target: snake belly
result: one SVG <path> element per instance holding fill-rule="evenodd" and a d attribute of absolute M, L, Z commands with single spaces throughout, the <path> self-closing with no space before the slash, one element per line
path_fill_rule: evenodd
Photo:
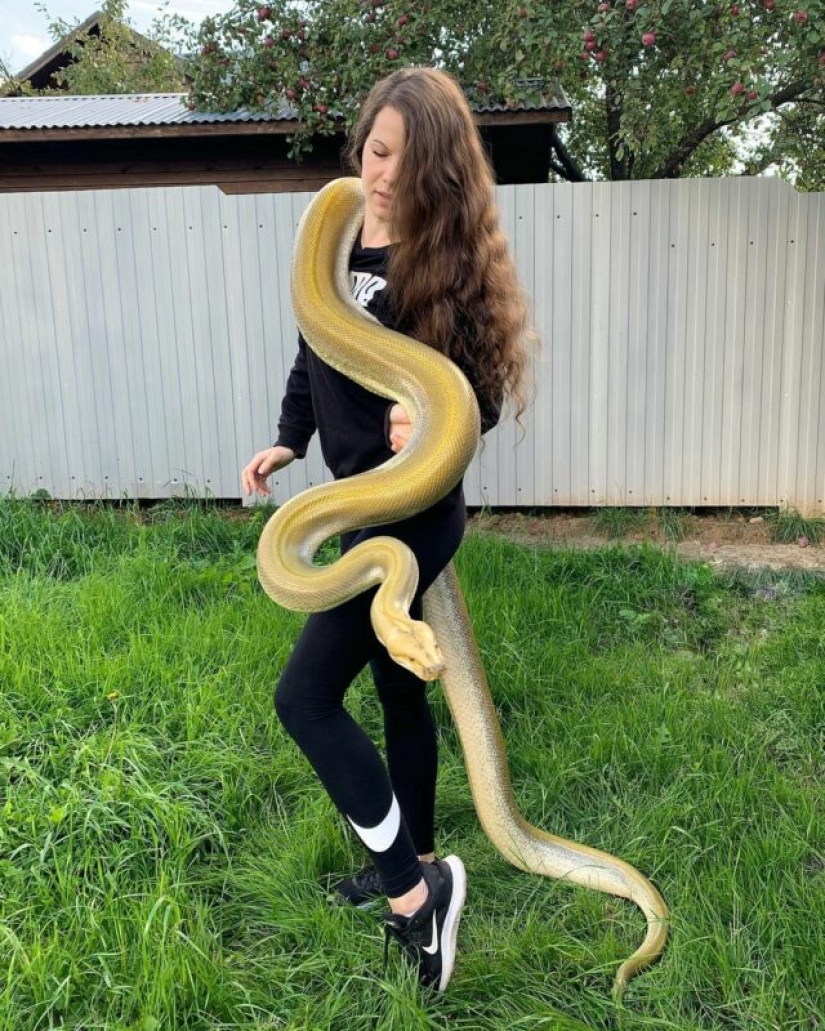
<path fill-rule="evenodd" d="M 617 969 L 613 991 L 619 999 L 629 979 L 660 956 L 666 944 L 668 909 L 654 885 L 637 870 L 615 856 L 547 833 L 526 823 L 515 804 L 502 734 L 453 564 L 449 565 L 424 595 L 424 624 L 412 625 L 407 612 L 417 586 L 417 566 L 413 552 L 393 537 L 379 537 L 360 544 L 330 566 L 313 565 L 313 557 L 326 539 L 348 530 L 393 522 L 424 511 L 447 493 L 464 474 L 479 442 L 479 414 L 472 388 L 454 364 L 433 349 L 381 325 L 350 297 L 347 260 L 363 219 L 363 197 L 358 179 L 348 178 L 332 181 L 313 198 L 298 227 L 292 265 L 292 298 L 296 320 L 309 346 L 326 362 L 375 393 L 403 404 L 414 427 L 407 447 L 378 469 L 306 490 L 281 506 L 265 525 L 258 546 L 258 576 L 266 593 L 285 608 L 305 612 L 329 609 L 374 586 L 379 586 L 370 611 L 377 634 L 396 660 L 427 680 L 439 675 L 460 738 L 474 804 L 486 836 L 507 861 L 525 871 L 564 880 L 633 901 L 647 917 L 647 933 L 640 947 Z M 437 643 L 434 657 L 428 635 L 431 630 Z M 428 656 L 409 659 L 410 651 Z"/>

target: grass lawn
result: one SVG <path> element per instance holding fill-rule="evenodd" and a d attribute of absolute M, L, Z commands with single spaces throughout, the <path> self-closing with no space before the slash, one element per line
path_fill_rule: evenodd
<path fill-rule="evenodd" d="M 447 705 L 436 687 L 432 693 L 441 747 L 437 848 L 464 858 L 470 885 L 455 978 L 444 997 L 426 998 L 392 949 L 385 974 L 378 916 L 330 905 L 322 885 L 325 875 L 359 866 L 364 856 L 273 714 L 271 691 L 303 618 L 275 607 L 258 586 L 253 559 L 265 512 L 230 519 L 217 508 L 167 505 L 141 512 L 0 502 L 0 1030 L 63 1028 L 117 1031 L 512 1029 L 816 1031 L 825 1027 L 825 580 L 798 573 L 719 574 L 646 545 L 585 552 L 536 550 L 494 538 L 468 537 L 456 561 L 507 742 L 516 796 L 527 820 L 551 832 L 619 855 L 653 879 L 672 911 L 671 937 L 663 961 L 631 982 L 620 1014 L 609 997 L 615 968 L 643 939 L 644 918 L 625 901 L 518 872 L 504 863 L 479 830 Z M 380 713 L 366 678 L 349 692 L 351 710 L 380 741 Z"/>

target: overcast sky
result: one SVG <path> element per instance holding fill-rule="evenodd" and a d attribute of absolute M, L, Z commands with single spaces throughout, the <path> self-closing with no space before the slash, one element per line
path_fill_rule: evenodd
<path fill-rule="evenodd" d="M 30 0 L 0 0 L 0 57 L 7 61 L 12 71 L 19 72 L 54 44 L 48 33 L 48 22 L 59 18 L 71 24 L 84 20 L 101 6 L 93 0 L 45 0 L 48 16 Z M 178 14 L 190 21 L 198 23 L 207 15 L 222 13 L 232 8 L 232 0 L 172 0 L 165 9 L 171 14 Z M 130 0 L 128 7 L 128 18 L 138 31 L 146 31 L 162 10 L 162 4 L 153 0 Z"/>

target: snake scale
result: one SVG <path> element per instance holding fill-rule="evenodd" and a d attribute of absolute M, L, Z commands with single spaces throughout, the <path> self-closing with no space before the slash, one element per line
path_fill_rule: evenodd
<path fill-rule="evenodd" d="M 409 413 L 414 429 L 406 447 L 381 467 L 351 478 L 312 487 L 280 506 L 262 530 L 257 553 L 258 577 L 268 596 L 287 609 L 308 612 L 327 610 L 372 587 L 378 587 L 370 612 L 375 632 L 395 660 L 427 681 L 439 677 L 459 734 L 475 807 L 486 836 L 507 860 L 522 870 L 571 882 L 633 901 L 647 917 L 647 932 L 642 944 L 617 970 L 613 989 L 619 999 L 629 979 L 660 956 L 666 943 L 668 910 L 658 891 L 638 870 L 612 855 L 552 835 L 527 824 L 516 807 L 502 735 L 454 568 L 450 565 L 424 595 L 424 622 L 410 620 L 408 612 L 419 574 L 414 554 L 401 542 L 385 535 L 363 543 L 329 566 L 314 564 L 315 553 L 328 538 L 348 530 L 394 522 L 426 509 L 446 494 L 464 474 L 479 441 L 479 408 L 469 384 L 456 366 L 435 350 L 379 324 L 350 297 L 348 257 L 363 220 L 363 197 L 359 179 L 342 177 L 317 192 L 298 226 L 292 264 L 291 289 L 296 320 L 308 343 L 323 360 L 374 393 L 397 400 Z"/>

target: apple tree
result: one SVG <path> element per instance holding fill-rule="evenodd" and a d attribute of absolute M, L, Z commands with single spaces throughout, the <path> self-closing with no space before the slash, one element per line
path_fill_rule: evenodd
<path fill-rule="evenodd" d="M 428 64 L 444 67 L 459 79 L 472 103 L 516 105 L 551 98 L 554 83 L 559 83 L 573 104 L 573 121 L 558 132 L 552 155 L 552 177 L 567 180 L 667 178 L 776 170 L 804 189 L 821 189 L 825 168 L 825 0 L 497 0 L 278 0 L 237 0 L 229 13 L 203 22 L 191 71 L 190 103 L 193 108 L 277 110 L 285 99 L 296 108 L 302 125 L 292 140 L 296 157 L 311 147 L 312 136 L 351 126 L 363 97 L 376 79 L 403 65 Z"/>

